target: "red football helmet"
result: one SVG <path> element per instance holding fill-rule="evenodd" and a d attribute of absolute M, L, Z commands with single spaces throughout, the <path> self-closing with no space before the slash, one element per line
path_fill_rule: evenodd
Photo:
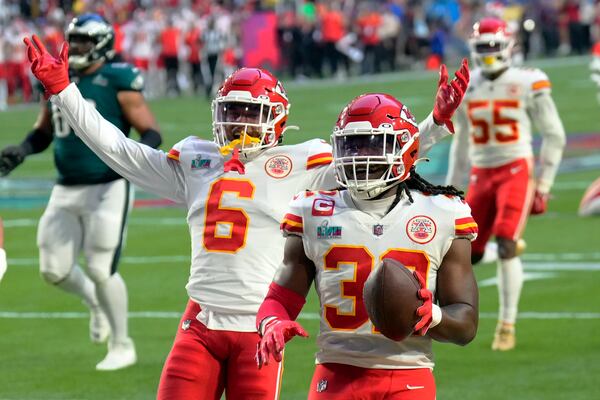
<path fill-rule="evenodd" d="M 514 41 L 512 35 L 504 21 L 498 18 L 490 17 L 482 19 L 473 26 L 473 33 L 469 41 L 473 60 L 483 71 L 491 73 L 497 72 L 508 67 L 511 61 L 511 53 L 514 46 Z"/>
<path fill-rule="evenodd" d="M 220 145 L 225 153 L 237 146 L 243 155 L 274 146 L 278 144 L 282 136 L 289 112 L 290 105 L 285 91 L 281 83 L 269 72 L 263 69 L 255 68 L 241 68 L 228 77 L 221 86 L 212 104 L 213 122 L 213 133 L 216 143 Z"/>
<path fill-rule="evenodd" d="M 347 105 L 340 114 L 332 135 L 334 162 L 338 182 L 349 190 L 357 198 L 366 199 L 373 198 L 408 178 L 412 167 L 418 158 L 419 138 L 419 128 L 409 109 L 391 95 L 377 93 L 358 96 Z"/>

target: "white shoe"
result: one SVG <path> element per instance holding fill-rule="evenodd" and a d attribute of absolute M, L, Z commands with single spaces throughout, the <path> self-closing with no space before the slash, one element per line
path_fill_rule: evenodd
<path fill-rule="evenodd" d="M 495 241 L 491 241 L 486 244 L 483 256 L 481 260 L 482 263 L 490 263 L 495 262 L 498 258 L 498 246 L 496 242 Z"/>
<path fill-rule="evenodd" d="M 104 359 L 96 365 L 96 370 L 101 371 L 109 371 L 121 369 L 133 365 L 137 362 L 137 358 L 134 343 L 129 337 L 124 342 L 109 343 L 109 351 Z"/>
<path fill-rule="evenodd" d="M 106 316 L 99 306 L 90 308 L 90 313 L 89 330 L 90 340 L 94 343 L 102 343 L 106 342 L 110 334 L 110 325 Z"/>
<path fill-rule="evenodd" d="M 481 262 L 484 263 L 490 263 L 494 262 L 498 260 L 498 246 L 495 241 L 491 241 L 486 244 L 483 256 Z M 519 238 L 516 243 L 516 256 L 519 256 L 523 254 L 527 246 L 527 244 L 523 238 Z"/>

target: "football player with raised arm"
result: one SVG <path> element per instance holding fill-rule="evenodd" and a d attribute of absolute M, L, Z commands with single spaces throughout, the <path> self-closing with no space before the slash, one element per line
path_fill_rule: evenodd
<path fill-rule="evenodd" d="M 66 72 L 68 59 L 56 59 L 47 53 L 35 35 L 32 42 L 26 39 L 33 72 L 52 96 L 50 101 L 61 110 L 76 133 L 101 159 L 135 184 L 186 206 L 192 245 L 190 278 L 186 287 L 190 299 L 181 321 L 173 347 L 165 363 L 158 390 L 158 399 L 220 399 L 224 391 L 229 399 L 272 399 L 278 397 L 282 370 L 280 365 L 273 364 L 258 371 L 254 358 L 259 337 L 255 325 L 256 313 L 267 292 L 283 253 L 284 241 L 279 232 L 279 223 L 285 213 L 286 205 L 296 192 L 308 188 L 331 188 L 337 185 L 334 176 L 331 148 L 327 142 L 317 139 L 290 146 L 279 145 L 284 135 L 290 106 L 283 86 L 271 73 L 258 68 L 241 68 L 225 80 L 212 104 L 214 142 L 193 136 L 182 140 L 167 153 L 145 147 L 127 138 L 83 99 L 75 85 L 70 84 Z M 460 102 L 468 81 L 468 70 L 465 64 L 450 85 L 443 69 L 433 114 L 422 124 L 429 136 L 428 145 L 449 132 L 438 124 L 445 125 Z"/>
<path fill-rule="evenodd" d="M 40 112 L 32 130 L 19 145 L 5 147 L 0 154 L 0 175 L 7 175 L 30 155 L 42 152 L 52 144 L 58 177 L 45 211 L 39 223 L 37 239 L 40 255 L 40 272 L 44 280 L 60 289 L 79 296 L 90 310 L 90 339 L 96 343 L 108 341 L 109 352 L 96 366 L 96 370 L 114 370 L 126 367 L 137 362 L 134 344 L 128 333 L 128 301 L 126 285 L 117 268 L 125 237 L 127 219 L 133 198 L 133 192 L 128 181 L 99 158 L 78 138 L 57 106 L 43 99 Z M 110 62 L 114 52 L 114 32 L 112 26 L 101 16 L 94 14 L 83 14 L 74 19 L 67 28 L 66 37 L 69 43 L 68 57 L 73 81 L 87 103 L 128 136 L 132 126 L 141 136 L 141 143 L 155 149 L 162 143 L 155 119 L 142 95 L 143 81 L 139 71 L 128 64 Z M 81 251 L 86 261 L 86 273 L 77 263 Z M 66 46 L 62 57 L 67 57 Z"/>
<path fill-rule="evenodd" d="M 565 131 L 551 95 L 551 84 L 546 74 L 538 69 L 511 66 L 511 51 L 515 42 L 504 21 L 493 18 L 485 18 L 475 24 L 470 44 L 476 68 L 463 103 L 455 117 L 456 131 L 451 148 L 447 183 L 457 186 L 462 185 L 469 168 L 469 161 L 472 166 L 466 200 L 480 229 L 478 238 L 473 244 L 473 263 L 480 261 L 490 236 L 494 234 L 498 247 L 497 275 L 500 305 L 498 323 L 492 346 L 493 350 L 507 351 L 515 347 L 515 326 L 518 304 L 523 282 L 523 268 L 516 248 L 529 214 L 540 214 L 546 211 L 548 198 L 561 159 L 565 141 Z M 532 123 L 542 135 L 542 144 L 539 156 L 539 173 L 534 177 L 532 141 Z"/>
<path fill-rule="evenodd" d="M 478 323 L 478 291 L 470 260 L 470 241 L 477 236 L 477 225 L 471 216 L 469 207 L 455 188 L 431 185 L 415 172 L 419 154 L 419 129 L 406 105 L 388 94 L 366 94 L 356 98 L 341 112 L 332 134 L 333 156 L 337 180 L 342 189 L 331 191 L 306 191 L 294 197 L 281 225 L 286 241 L 282 264 L 257 315 L 257 326 L 262 337 L 257 354 L 258 366 L 269 365 L 270 356 L 281 362 L 284 344 L 295 335 L 307 336 L 296 320 L 314 280 L 321 307 L 321 319 L 315 370 L 309 392 L 308 399 L 364 399 L 435 400 L 433 371 L 432 339 L 465 345 L 475 337 Z M 378 333 L 369 319 L 363 300 L 363 287 L 370 274 L 384 258 L 392 258 L 413 270 L 421 286 L 419 295 L 425 303 L 414 312 L 422 319 L 415 325 L 413 336 L 401 341 L 393 341 Z"/>

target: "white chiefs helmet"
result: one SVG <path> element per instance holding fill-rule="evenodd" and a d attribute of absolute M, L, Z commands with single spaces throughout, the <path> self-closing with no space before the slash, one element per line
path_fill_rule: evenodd
<path fill-rule="evenodd" d="M 487 17 L 476 23 L 473 28 L 473 33 L 469 41 L 472 57 L 476 65 L 481 68 L 484 72 L 492 73 L 497 72 L 509 67 L 511 62 L 511 53 L 514 46 L 514 39 L 506 24 L 503 20 L 492 17 Z"/>

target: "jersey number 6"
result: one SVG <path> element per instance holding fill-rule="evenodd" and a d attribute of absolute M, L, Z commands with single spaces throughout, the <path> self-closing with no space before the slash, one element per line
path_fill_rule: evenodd
<path fill-rule="evenodd" d="M 243 179 L 228 179 L 216 180 L 211 186 L 205 210 L 205 224 L 203 238 L 204 247 L 209 251 L 234 253 L 245 246 L 249 222 L 249 217 L 243 209 L 230 207 L 222 207 L 221 202 L 222 198 L 225 193 L 232 193 L 243 199 L 253 199 L 255 188 L 251 181 Z"/>

